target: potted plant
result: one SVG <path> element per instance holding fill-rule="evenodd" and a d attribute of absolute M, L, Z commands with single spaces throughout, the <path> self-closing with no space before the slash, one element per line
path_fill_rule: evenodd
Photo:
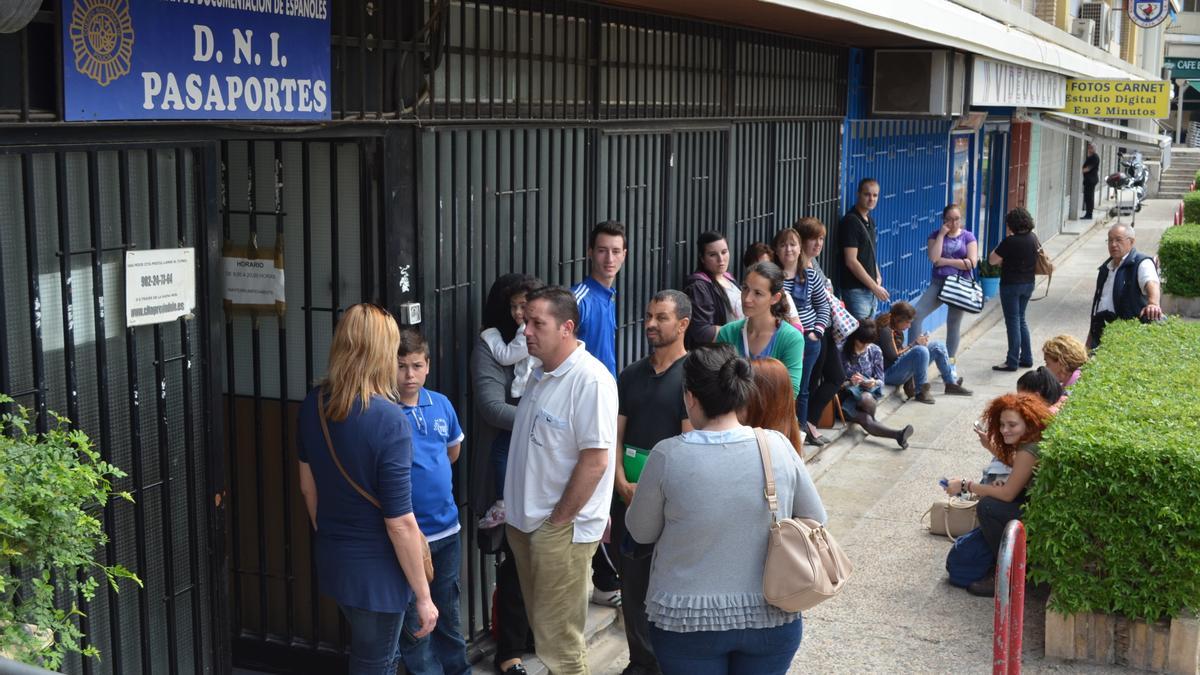
<path fill-rule="evenodd" d="M 999 265 L 993 265 L 985 259 L 980 261 L 978 268 L 980 279 L 985 300 L 990 299 L 998 295 L 1001 269 Z"/>
<path fill-rule="evenodd" d="M 92 599 L 101 577 L 116 589 L 120 579 L 130 579 L 141 586 L 141 580 L 121 565 L 103 565 L 96 558 L 96 551 L 108 541 L 99 517 L 111 496 L 133 501 L 127 492 L 113 492 L 111 481 L 126 475 L 118 468 L 102 460 L 84 432 L 70 428 L 68 420 L 51 412 L 49 430 L 36 433 L 28 410 L 19 406 L 0 417 L 0 653 L 9 658 L 57 670 L 68 653 L 99 656 L 95 646 L 82 647 L 77 618 L 82 614 L 77 606 L 59 607 L 55 597 Z M 0 410 L 15 405 L 10 397 L 0 393 Z"/>

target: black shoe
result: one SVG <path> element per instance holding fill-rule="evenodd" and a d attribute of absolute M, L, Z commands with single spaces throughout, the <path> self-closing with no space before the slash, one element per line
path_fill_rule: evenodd
<path fill-rule="evenodd" d="M 992 370 L 996 371 L 1007 372 L 1015 372 L 1019 368 L 1017 366 L 1005 364 L 991 366 Z"/>
<path fill-rule="evenodd" d="M 517 663 L 502 671 L 502 675 L 527 675 L 528 672 L 523 664 L 524 663 Z"/>
<path fill-rule="evenodd" d="M 995 582 L 993 574 L 989 574 L 982 579 L 971 583 L 966 589 L 968 593 L 975 596 L 993 598 L 995 593 Z"/>
<path fill-rule="evenodd" d="M 808 445 L 816 447 L 822 447 L 828 444 L 829 440 L 824 437 L 817 434 L 808 434 L 805 438 L 805 445 Z"/>
<path fill-rule="evenodd" d="M 908 441 L 914 431 L 912 425 L 908 425 L 900 431 L 896 439 L 895 439 L 901 450 L 905 450 L 909 448 Z"/>
<path fill-rule="evenodd" d="M 1021 363 L 1019 364 L 1019 368 L 1027 369 L 1033 367 L 1033 363 L 1029 362 L 1031 363 Z"/>

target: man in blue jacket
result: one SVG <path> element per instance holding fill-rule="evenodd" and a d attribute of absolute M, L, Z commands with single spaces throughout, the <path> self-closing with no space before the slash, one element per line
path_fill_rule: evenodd
<path fill-rule="evenodd" d="M 617 376 L 616 333 L 616 278 L 627 256 L 627 242 L 625 228 L 620 222 L 606 221 L 594 226 L 589 237 L 588 257 L 590 262 L 590 275 L 570 289 L 577 302 L 580 318 L 575 336 L 584 343 L 587 351 L 605 365 L 615 380 Z M 614 563 L 617 547 L 601 545 L 597 549 L 592 565 L 594 590 L 592 600 L 602 605 L 619 606 L 621 601 L 620 586 Z"/>

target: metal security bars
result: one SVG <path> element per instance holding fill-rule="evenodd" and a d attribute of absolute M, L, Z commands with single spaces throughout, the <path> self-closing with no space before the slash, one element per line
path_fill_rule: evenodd
<path fill-rule="evenodd" d="M 62 413 L 91 437 L 104 459 L 128 473 L 113 488 L 132 493 L 134 503 L 114 499 L 104 510 L 102 522 L 109 541 L 98 554 L 103 563 L 126 565 L 144 581 L 144 589 L 125 583 L 117 594 L 103 584 L 93 601 L 82 604 L 81 627 L 103 658 L 68 661 L 66 670 L 73 673 L 211 672 L 221 639 L 213 630 L 222 623 L 211 598 L 215 580 L 209 506 L 221 468 L 211 466 L 211 345 L 205 329 L 211 317 L 201 298 L 195 316 L 151 326 L 126 327 L 123 297 L 124 258 L 126 251 L 157 248 L 194 247 L 198 288 L 210 278 L 205 174 L 209 156 L 203 146 L 151 146 L 111 150 L 79 147 L 0 149 L 0 209 L 14 226 L 0 228 L 0 275 L 5 287 L 0 347 L 0 389 L 38 413 L 38 429 L 46 429 L 48 409 Z M 60 598 L 65 607 L 74 599 Z"/>
<path fill-rule="evenodd" d="M 341 120 L 572 120 L 840 117 L 846 106 L 846 50 L 814 41 L 576 1 L 549 0 L 382 2 L 372 0 L 330 2 L 333 119 Z M 61 19 L 57 5 L 49 3 L 30 26 L 12 35 L 0 35 L 0 58 L 19 67 L 0 71 L 0 121 L 27 122 L 61 120 L 61 60 L 55 36 Z"/>
<path fill-rule="evenodd" d="M 316 668 L 315 656 L 340 657 L 349 643 L 349 630 L 333 602 L 318 591 L 310 526 L 297 484 L 296 421 L 300 404 L 313 384 L 324 376 L 335 322 L 343 309 L 365 300 L 377 300 L 380 292 L 377 242 L 382 233 L 376 177 L 377 138 L 340 141 L 247 140 L 223 142 L 220 149 L 221 233 L 227 251 L 257 250 L 259 256 L 284 260 L 286 305 L 270 311 L 251 311 L 226 303 L 223 311 L 225 349 L 228 355 L 222 389 L 231 502 L 229 507 L 230 601 L 235 653 L 246 663 L 305 663 Z"/>

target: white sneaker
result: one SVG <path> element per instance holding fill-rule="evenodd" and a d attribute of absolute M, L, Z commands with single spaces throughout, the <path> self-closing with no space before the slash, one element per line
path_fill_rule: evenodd
<path fill-rule="evenodd" d="M 591 598 L 591 602 L 600 605 L 618 608 L 621 606 L 622 598 L 620 590 L 608 591 L 604 591 L 598 588 L 594 588 Z"/>

